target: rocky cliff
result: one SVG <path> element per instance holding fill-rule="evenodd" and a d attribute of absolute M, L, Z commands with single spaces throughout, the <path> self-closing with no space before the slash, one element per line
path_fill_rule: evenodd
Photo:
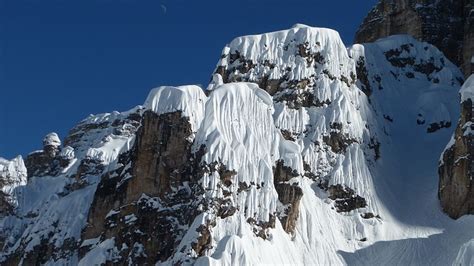
<path fill-rule="evenodd" d="M 474 175 L 474 107 L 474 74 L 465 83 L 460 91 L 461 97 L 461 115 L 457 126 L 452 138 L 441 157 L 439 171 L 440 178 L 439 185 L 439 198 L 444 211 L 450 216 L 454 218 L 458 218 L 466 214 L 474 214 L 474 185 L 473 181 Z"/>
<path fill-rule="evenodd" d="M 356 34 L 354 42 L 358 43 L 371 42 L 383 37 L 398 34 L 409 34 L 420 40 L 426 41 L 438 47 L 448 58 L 461 67 L 465 75 L 468 76 L 474 71 L 473 62 L 474 50 L 474 11 L 473 13 L 474 3 L 470 0 L 427 0 L 381 0 L 370 12 L 364 20 Z"/>

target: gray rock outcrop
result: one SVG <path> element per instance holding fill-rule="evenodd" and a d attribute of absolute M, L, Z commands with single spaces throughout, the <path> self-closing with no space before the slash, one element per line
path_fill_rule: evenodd
<path fill-rule="evenodd" d="M 469 0 L 450 1 L 426 0 L 381 0 L 369 13 L 358 30 L 355 37 L 355 43 L 361 43 L 372 42 L 380 38 L 397 34 L 409 34 L 420 40 L 426 41 L 436 46 L 452 61 L 462 68 L 463 72 L 467 76 L 474 71 L 472 59 L 474 55 L 474 29 L 473 25 L 474 21 L 473 2 Z"/>
<path fill-rule="evenodd" d="M 54 167 L 54 163 L 56 156 L 60 153 L 61 142 L 57 134 L 53 132 L 46 135 L 43 140 L 43 149 L 38 151 L 33 152 L 28 155 L 25 161 L 26 169 L 27 167 L 28 178 L 35 176 L 43 176 L 48 174 Z"/>

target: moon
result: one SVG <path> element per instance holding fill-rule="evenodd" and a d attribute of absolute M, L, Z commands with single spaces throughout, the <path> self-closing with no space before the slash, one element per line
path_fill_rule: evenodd
<path fill-rule="evenodd" d="M 167 7 L 163 4 L 160 5 L 164 15 L 165 14 L 167 13 Z"/>

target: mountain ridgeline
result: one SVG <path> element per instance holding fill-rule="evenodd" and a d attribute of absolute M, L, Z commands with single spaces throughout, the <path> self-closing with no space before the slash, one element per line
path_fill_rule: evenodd
<path fill-rule="evenodd" d="M 467 73 L 464 51 L 473 42 L 461 43 L 458 33 L 450 30 L 455 36 L 445 36 L 457 45 L 435 47 L 445 42 L 434 38 L 438 33 L 424 29 L 441 19 L 442 4 L 421 6 L 413 1 L 382 1 L 367 17 L 356 37 L 361 43 L 346 48 L 337 31 L 298 24 L 287 30 L 236 38 L 224 47 L 207 89 L 196 86 L 163 86 L 153 89 L 142 104 L 127 111 L 92 115 L 77 124 L 62 141 L 54 132 L 43 138 L 43 149 L 12 160 L 0 159 L 0 265 L 93 265 L 251 265 L 255 264 L 368 265 L 423 265 L 470 264 L 474 258 L 474 215 L 473 162 L 473 107 L 474 77 L 465 80 L 461 69 Z M 403 29 L 397 22 L 409 17 L 416 20 L 412 29 Z M 449 10 L 456 16 L 469 5 Z M 466 24 L 469 16 L 452 23 Z M 429 13 L 433 22 L 420 15 Z M 471 28 L 466 26 L 462 34 L 467 35 Z"/>

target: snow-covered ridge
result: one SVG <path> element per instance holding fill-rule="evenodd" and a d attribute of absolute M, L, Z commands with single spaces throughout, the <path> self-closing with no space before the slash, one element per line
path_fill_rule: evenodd
<path fill-rule="evenodd" d="M 16 160 L 22 171 L 17 171 L 24 174 L 22 183 L 14 188 L 18 204 L 14 214 L 0 220 L 0 237 L 4 242 L 0 256 L 0 264 L 6 259 L 25 263 L 43 260 L 50 263 L 63 264 L 75 264 L 78 260 L 78 251 L 76 243 L 80 241 L 81 230 L 86 226 L 87 216 L 100 176 L 110 168 L 114 169 L 119 154 L 128 150 L 133 142 L 134 134 L 140 115 L 141 106 L 126 112 L 115 112 L 104 114 L 92 115 L 82 121 L 72 130 L 64 142 L 66 146 L 60 147 L 61 142 L 56 134 L 50 134 L 45 138 L 43 143 L 46 147 L 51 145 L 60 150 L 58 157 L 67 160 L 67 164 L 61 167 L 61 171 L 55 171 L 40 177 L 32 176 L 26 180 L 26 169 L 21 158 Z M 37 253 L 41 245 L 46 245 L 50 246 L 50 251 Z"/>

